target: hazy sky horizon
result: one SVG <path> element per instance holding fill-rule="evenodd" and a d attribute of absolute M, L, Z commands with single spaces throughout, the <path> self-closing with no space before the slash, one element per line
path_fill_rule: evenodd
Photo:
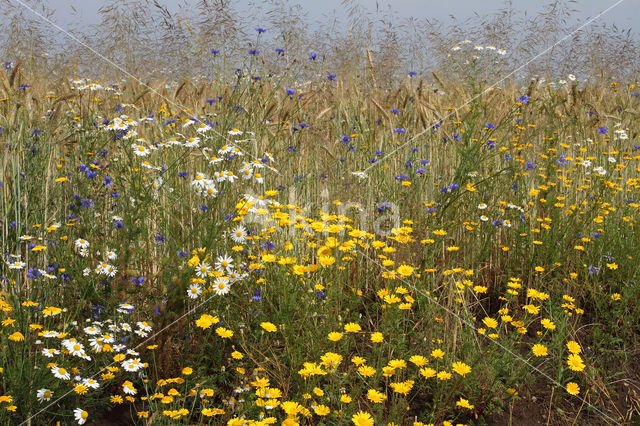
<path fill-rule="evenodd" d="M 451 0 L 447 2 L 428 0 L 360 0 L 358 3 L 373 13 L 377 8 L 383 14 L 391 7 L 400 18 L 432 18 L 446 22 L 453 15 L 459 20 L 472 18 L 476 12 L 480 14 L 492 13 L 504 8 L 505 0 Z M 98 9 L 107 2 L 103 0 L 48 0 L 46 5 L 55 11 L 54 20 L 64 28 L 73 24 L 77 27 L 88 26 L 99 23 Z M 640 33 L 640 23 L 637 18 L 640 7 L 640 0 L 625 0 L 594 22 L 614 24 L 619 28 L 632 30 L 636 35 Z M 335 10 L 339 13 L 345 10 L 341 0 L 325 0 L 321 2 L 309 0 L 301 0 L 290 3 L 300 4 L 308 14 L 308 18 L 311 23 L 321 19 L 324 14 Z M 617 0 L 577 0 L 571 5 L 580 11 L 574 15 L 575 19 L 583 21 L 595 16 L 603 10 L 616 3 Z M 512 4 L 515 9 L 530 16 L 535 14 L 552 1 L 513 0 Z M 176 10 L 179 4 L 197 4 L 196 0 L 157 0 L 171 11 Z M 246 9 L 252 3 L 260 4 L 260 1 L 234 0 L 233 5 L 239 9 Z M 15 0 L 8 0 L 15 4 Z"/>

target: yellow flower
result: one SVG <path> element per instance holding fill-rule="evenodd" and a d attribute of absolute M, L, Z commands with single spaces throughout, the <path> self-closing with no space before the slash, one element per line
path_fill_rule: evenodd
<path fill-rule="evenodd" d="M 548 355 L 548 351 L 547 349 L 544 345 L 540 344 L 536 344 L 532 347 L 532 351 L 536 357 L 546 356 Z"/>
<path fill-rule="evenodd" d="M 408 277 L 412 275 L 414 271 L 414 268 L 408 265 L 401 265 L 401 266 L 397 268 L 396 272 L 403 277 Z"/>
<path fill-rule="evenodd" d="M 190 367 L 186 367 L 182 369 L 182 374 L 185 375 L 191 375 L 193 373 L 193 369 Z"/>
<path fill-rule="evenodd" d="M 352 399 L 349 395 L 345 394 L 343 394 L 342 396 L 341 394 L 340 401 L 343 403 L 347 404 L 351 402 L 352 400 Z"/>
<path fill-rule="evenodd" d="M 199 319 L 195 321 L 197 326 L 203 329 L 207 329 L 208 328 L 212 325 L 219 322 L 218 318 L 212 316 L 208 314 L 203 314 Z"/>
<path fill-rule="evenodd" d="M 352 323 L 349 323 L 345 324 L 344 328 L 345 332 L 349 332 L 356 333 L 360 331 L 361 331 L 361 327 L 359 324 L 351 322 Z"/>
<path fill-rule="evenodd" d="M 330 408 L 324 405 L 320 404 L 315 407 L 314 410 L 315 413 L 320 416 L 324 416 L 330 413 Z"/>
<path fill-rule="evenodd" d="M 573 341 L 569 341 L 566 345 L 567 348 L 571 354 L 578 354 L 581 352 L 581 348 L 579 344 L 577 342 Z"/>
<path fill-rule="evenodd" d="M 468 365 L 462 362 L 455 362 L 457 363 L 453 363 L 452 368 L 454 372 L 462 376 L 463 377 L 467 374 L 471 372 L 471 367 Z"/>
<path fill-rule="evenodd" d="M 374 421 L 370 413 L 361 411 L 359 411 L 353 415 L 351 419 L 355 426 L 372 426 L 374 425 Z"/>
<path fill-rule="evenodd" d="M 362 367 L 361 365 L 358 369 L 359 374 L 360 374 L 365 377 L 369 377 L 373 376 L 376 372 L 376 369 L 372 367 L 364 365 Z"/>
<path fill-rule="evenodd" d="M 438 349 L 434 349 L 431 353 L 431 356 L 434 358 L 442 358 L 444 355 L 445 354 L 441 349 L 437 348 Z"/>
<path fill-rule="evenodd" d="M 410 357 L 409 361 L 411 362 L 418 367 L 421 367 L 427 364 L 428 360 L 423 356 L 419 355 L 414 355 Z"/>
<path fill-rule="evenodd" d="M 458 406 L 472 410 L 474 407 L 474 405 L 470 404 L 468 400 L 466 399 L 460 398 L 460 400 L 456 402 L 456 406 Z"/>
<path fill-rule="evenodd" d="M 374 389 L 369 389 L 367 393 L 367 398 L 371 401 L 375 403 L 382 403 L 385 399 L 386 401 L 386 395 Z"/>
<path fill-rule="evenodd" d="M 578 395 L 580 391 L 580 388 L 578 384 L 574 382 L 569 382 L 566 387 L 567 392 L 572 395 Z"/>
<path fill-rule="evenodd" d="M 585 367 L 585 365 L 582 359 L 579 355 L 575 354 L 570 354 L 567 359 L 567 363 L 570 369 L 574 371 L 583 371 Z"/>
<path fill-rule="evenodd" d="M 330 332 L 328 335 L 328 339 L 332 341 L 336 342 L 342 339 L 343 336 L 342 333 L 338 332 Z"/>
<path fill-rule="evenodd" d="M 498 324 L 498 322 L 494 319 L 489 317 L 485 317 L 483 320 L 483 324 L 484 323 L 486 327 L 491 328 L 496 328 Z"/>
<path fill-rule="evenodd" d="M 233 332 L 230 330 L 223 327 L 219 327 L 214 331 L 222 338 L 229 338 L 233 336 Z"/>
<path fill-rule="evenodd" d="M 609 269 L 614 270 L 618 269 L 618 265 L 615 263 L 607 263 L 606 265 Z"/>
<path fill-rule="evenodd" d="M 392 383 L 389 385 L 395 392 L 400 394 L 407 395 L 411 390 L 414 384 L 414 380 L 408 380 L 404 382 Z"/>
<path fill-rule="evenodd" d="M 375 343 L 382 343 L 384 339 L 383 336 L 383 334 L 379 332 L 375 332 L 371 334 L 371 341 Z"/>
<path fill-rule="evenodd" d="M 231 353 L 232 358 L 238 360 L 242 359 L 243 358 L 243 354 L 237 351 L 235 351 Z"/>
<path fill-rule="evenodd" d="M 448 380 L 452 377 L 452 374 L 446 371 L 441 371 L 437 373 L 436 377 L 441 381 Z"/>
<path fill-rule="evenodd" d="M 16 331 L 8 337 L 9 340 L 17 342 L 19 341 L 23 341 L 25 338 L 23 334 L 17 331 Z"/>
<path fill-rule="evenodd" d="M 263 322 L 260 324 L 263 329 L 268 332 L 273 332 L 277 331 L 277 328 L 273 323 L 269 322 Z"/>
<path fill-rule="evenodd" d="M 420 374 L 426 379 L 436 376 L 436 370 L 433 369 L 428 367 L 427 367 L 420 369 Z"/>

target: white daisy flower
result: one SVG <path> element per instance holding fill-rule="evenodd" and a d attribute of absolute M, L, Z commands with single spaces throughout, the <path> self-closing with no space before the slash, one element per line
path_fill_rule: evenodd
<path fill-rule="evenodd" d="M 189 287 L 187 291 L 189 298 L 194 299 L 198 298 L 202 292 L 202 291 L 201 287 L 196 283 L 192 283 Z"/>
<path fill-rule="evenodd" d="M 81 425 L 85 423 L 87 420 L 88 416 L 88 412 L 80 408 L 76 408 L 74 411 L 74 416 L 77 423 Z"/>
<path fill-rule="evenodd" d="M 55 366 L 51 368 L 51 372 L 53 373 L 56 378 L 63 380 L 70 380 L 70 373 L 65 369 L 61 367 Z"/>
<path fill-rule="evenodd" d="M 41 403 L 45 401 L 49 401 L 53 396 L 53 391 L 52 391 L 48 389 L 44 388 L 38 390 L 36 395 L 38 399 L 39 402 Z"/>

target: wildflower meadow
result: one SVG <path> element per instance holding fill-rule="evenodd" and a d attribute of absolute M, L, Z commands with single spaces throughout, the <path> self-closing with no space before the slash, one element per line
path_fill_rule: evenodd
<path fill-rule="evenodd" d="M 66 48 L 41 55 L 42 41 L 19 25 L 19 19 L 33 19 L 44 32 L 46 15 L 29 1 L 29 10 L 16 3 L 10 47 L 0 73 L 0 224 L 2 243 L 0 270 L 0 418 L 2 424 L 450 425 L 521 424 L 572 425 L 637 424 L 640 418 L 640 251 L 640 95 L 635 58 L 604 60 L 624 39 L 612 37 L 610 48 L 594 49 L 591 59 L 568 61 L 579 38 L 555 39 L 556 51 L 533 50 L 527 60 L 505 36 L 464 25 L 430 42 L 433 55 L 391 53 L 400 42 L 380 30 L 378 45 L 352 47 L 367 37 L 302 37 L 303 26 L 285 13 L 233 18 L 230 11 L 224 28 L 207 34 L 206 19 L 182 20 L 157 2 L 146 7 L 163 17 L 173 38 L 158 38 L 152 62 L 135 38 L 104 34 L 99 43 L 119 42 L 106 50 L 95 40 L 69 31 Z M 121 12 L 128 2 L 116 1 L 102 11 L 104 29 L 119 15 L 122 33 L 141 34 L 135 15 Z M 347 2 L 352 16 L 358 18 L 357 2 Z"/>

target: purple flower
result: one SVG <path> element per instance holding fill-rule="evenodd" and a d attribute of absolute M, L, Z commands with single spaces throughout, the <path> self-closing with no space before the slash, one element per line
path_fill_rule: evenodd
<path fill-rule="evenodd" d="M 397 108 L 393 108 L 389 111 L 394 114 L 398 114 L 400 112 Z"/>
<path fill-rule="evenodd" d="M 258 27 L 259 28 L 255 28 L 256 32 L 260 33 L 259 34 L 267 32 L 266 31 L 266 30 L 262 28 Z"/>
<path fill-rule="evenodd" d="M 295 90 L 291 88 L 286 88 L 286 93 L 291 96 L 295 94 Z"/>
<path fill-rule="evenodd" d="M 211 52 L 213 55 L 217 55 L 221 52 L 217 49 L 212 49 Z"/>
<path fill-rule="evenodd" d="M 260 51 L 256 49 L 250 49 L 248 52 L 249 55 L 259 55 L 260 53 Z"/>
<path fill-rule="evenodd" d="M 529 161 L 528 160 L 525 164 L 526 168 L 530 170 L 532 170 L 536 168 L 535 164 L 533 162 Z"/>
<path fill-rule="evenodd" d="M 413 71 L 409 71 L 408 74 L 409 76 L 413 76 L 417 75 L 417 72 Z"/>
<path fill-rule="evenodd" d="M 313 54 L 312 52 L 308 58 L 311 60 L 315 60 L 317 58 L 318 54 L 314 52 Z"/>
<path fill-rule="evenodd" d="M 333 80 L 338 76 L 334 73 L 329 73 L 331 74 L 326 75 L 326 78 L 329 80 Z"/>
<path fill-rule="evenodd" d="M 602 127 L 598 127 L 597 132 L 600 134 L 606 134 L 608 130 L 609 129 L 605 126 L 600 126 Z"/>
<path fill-rule="evenodd" d="M 254 295 L 252 296 L 252 300 L 259 302 L 263 300 L 262 299 L 261 293 L 259 288 L 256 288 L 254 292 Z"/>
<path fill-rule="evenodd" d="M 408 179 L 408 175 L 402 174 L 395 176 L 395 178 L 393 179 L 400 181 L 404 181 Z"/>
<path fill-rule="evenodd" d="M 529 100 L 529 96 L 525 94 L 517 98 L 517 102 L 521 103 L 522 104 L 528 104 Z"/>
<path fill-rule="evenodd" d="M 485 127 L 487 130 L 491 130 L 496 129 L 496 126 L 494 125 L 489 123 L 485 123 Z"/>
<path fill-rule="evenodd" d="M 403 128 L 394 128 L 393 131 L 395 133 L 402 134 L 406 133 L 406 130 Z"/>
<path fill-rule="evenodd" d="M 284 55 L 285 51 L 285 49 L 281 48 L 277 48 L 276 47 L 275 52 L 280 55 Z"/>

